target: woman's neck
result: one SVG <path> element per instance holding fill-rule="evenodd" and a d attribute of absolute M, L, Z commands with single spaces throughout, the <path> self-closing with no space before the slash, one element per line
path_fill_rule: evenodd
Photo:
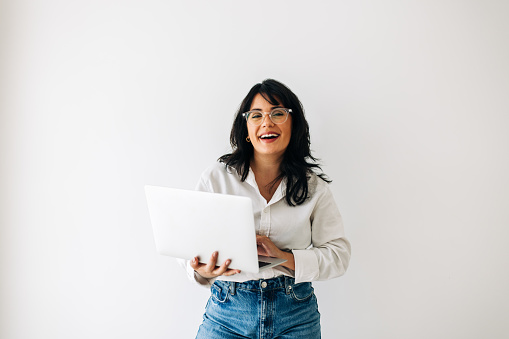
<path fill-rule="evenodd" d="M 251 160 L 250 165 L 256 177 L 256 175 L 266 178 L 272 178 L 271 180 L 275 179 L 281 174 L 280 167 L 282 160 L 282 156 L 260 156 L 255 154 Z"/>
<path fill-rule="evenodd" d="M 255 177 L 255 180 L 258 186 L 260 193 L 265 199 L 268 203 L 269 202 L 282 179 L 277 177 L 279 177 L 281 173 L 280 167 L 282 158 L 260 157 L 253 156 L 250 165 Z"/>

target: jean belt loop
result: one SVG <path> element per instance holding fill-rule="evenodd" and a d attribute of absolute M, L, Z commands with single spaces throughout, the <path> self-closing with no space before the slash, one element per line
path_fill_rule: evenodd
<path fill-rule="evenodd" d="M 234 294 L 235 296 L 236 290 L 236 282 L 232 281 L 230 283 L 230 287 L 232 297 Z"/>
<path fill-rule="evenodd" d="M 290 293 L 291 279 L 287 276 L 284 277 L 285 281 L 285 290 L 286 294 L 289 294 Z"/>

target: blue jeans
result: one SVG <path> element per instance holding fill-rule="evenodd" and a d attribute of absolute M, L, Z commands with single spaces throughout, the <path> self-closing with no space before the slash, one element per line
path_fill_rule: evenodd
<path fill-rule="evenodd" d="M 241 283 L 217 281 L 211 286 L 211 295 L 208 301 L 202 323 L 198 331 L 196 339 L 252 338 L 261 339 L 275 338 L 310 339 L 321 338 L 320 319 L 317 302 L 312 285 L 308 282 L 295 284 L 292 277 L 281 276 L 276 278 L 265 280 L 254 280 Z"/>

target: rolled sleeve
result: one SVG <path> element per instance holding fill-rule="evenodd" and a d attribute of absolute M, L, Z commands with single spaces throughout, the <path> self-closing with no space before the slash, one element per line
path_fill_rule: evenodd
<path fill-rule="evenodd" d="M 294 256 L 295 264 L 295 283 L 315 281 L 319 278 L 319 265 L 317 257 L 315 253 L 311 250 L 293 250 L 292 252 Z"/>
<path fill-rule="evenodd" d="M 320 280 L 326 280 L 341 276 L 345 273 L 350 261 L 351 250 L 351 246 L 344 234 L 342 218 L 332 195 L 328 187 L 326 187 L 318 199 L 311 217 L 312 224 L 311 239 L 312 245 L 309 249 L 303 250 L 293 250 L 295 261 L 295 278 L 297 282 Z"/>

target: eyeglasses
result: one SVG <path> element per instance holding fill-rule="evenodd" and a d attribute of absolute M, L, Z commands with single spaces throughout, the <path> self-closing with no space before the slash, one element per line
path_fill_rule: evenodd
<path fill-rule="evenodd" d="M 269 113 L 256 110 L 246 112 L 241 115 L 246 118 L 247 122 L 252 125 L 257 126 L 261 125 L 264 119 L 265 115 L 268 115 L 271 121 L 275 124 L 282 124 L 287 121 L 289 113 L 293 112 L 291 109 L 283 108 L 275 108 Z"/>

